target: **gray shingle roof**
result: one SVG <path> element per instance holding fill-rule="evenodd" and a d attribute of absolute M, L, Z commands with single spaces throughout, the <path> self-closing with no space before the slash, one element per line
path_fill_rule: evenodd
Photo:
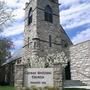
<path fill-rule="evenodd" d="M 16 51 L 15 52 L 11 57 L 12 58 L 7 59 L 6 62 L 3 63 L 2 66 L 14 61 L 17 59 L 22 57 L 24 50 L 22 47 L 21 49 L 20 49 Z"/>

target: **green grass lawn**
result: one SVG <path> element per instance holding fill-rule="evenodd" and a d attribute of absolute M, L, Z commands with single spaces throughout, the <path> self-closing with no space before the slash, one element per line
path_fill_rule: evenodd
<path fill-rule="evenodd" d="M 68 88 L 63 90 L 88 90 L 86 89 L 80 89 L 76 88 L 78 89 L 72 88 Z"/>
<path fill-rule="evenodd" d="M 0 86 L 0 90 L 15 90 L 15 88 L 14 87 L 4 86 Z"/>
<path fill-rule="evenodd" d="M 15 90 L 15 88 L 14 87 L 6 86 L 0 86 L 0 90 Z M 63 89 L 66 90 L 87 90 L 85 89 L 77 89 L 73 88 L 69 88 L 67 89 Z"/>

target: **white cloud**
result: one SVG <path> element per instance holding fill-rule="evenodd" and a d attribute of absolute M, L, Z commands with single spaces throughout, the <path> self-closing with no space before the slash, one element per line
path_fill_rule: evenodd
<path fill-rule="evenodd" d="M 5 1 L 8 6 L 13 9 L 13 15 L 15 15 L 15 17 L 13 17 L 17 20 L 20 19 L 24 19 L 24 13 L 25 3 L 29 1 L 30 0 L 0 0 L 1 1 Z"/>
<path fill-rule="evenodd" d="M 22 24 L 17 25 L 19 26 L 15 25 L 12 27 L 7 28 L 5 31 L 4 29 L 4 33 L 3 31 L 1 35 L 8 37 L 8 36 L 12 36 L 20 34 L 24 31 L 24 25 Z"/>
<path fill-rule="evenodd" d="M 15 8 L 13 11 L 13 15 L 15 15 L 15 17 L 14 17 L 16 24 L 18 21 L 19 20 L 23 20 L 24 18 L 24 12 L 25 2 L 28 2 L 30 0 L 0 0 L 1 1 L 5 1 L 9 7 L 14 8 Z M 4 33 L 3 31 L 2 35 L 7 36 L 12 36 L 16 34 L 16 35 L 22 33 L 24 29 L 24 24 L 21 22 L 20 24 L 19 22 L 17 26 L 17 24 L 12 26 L 13 27 L 7 27 L 7 30 L 5 27 Z"/>
<path fill-rule="evenodd" d="M 19 48 L 23 46 L 24 42 L 23 44 L 23 39 L 17 39 L 19 40 L 14 40 L 14 44 L 15 48 L 19 49 Z"/>
<path fill-rule="evenodd" d="M 90 40 L 90 29 L 85 29 L 87 30 L 83 30 L 83 31 L 78 33 L 77 35 L 72 38 L 72 42 L 75 44 L 88 40 Z"/>
<path fill-rule="evenodd" d="M 69 29 L 82 25 L 89 23 L 90 23 L 90 19 L 89 21 L 90 16 L 90 12 L 88 12 L 90 8 L 90 4 L 88 3 L 89 4 L 83 3 L 85 4 L 75 5 L 77 6 L 72 6 L 71 8 L 61 11 L 61 23 L 64 27 L 65 29 Z"/>
<path fill-rule="evenodd" d="M 21 7 L 21 9 L 15 9 L 13 12 L 13 14 L 16 16 L 14 18 L 15 20 L 24 19 L 24 11 Z"/>
<path fill-rule="evenodd" d="M 86 3 L 90 2 L 90 0 L 59 0 L 59 4 L 60 3 L 63 5 L 68 6 L 66 5 L 73 6 L 71 5 L 76 6 L 79 4 L 84 3 L 82 2 Z"/>
<path fill-rule="evenodd" d="M 8 6 L 13 7 L 19 7 L 24 8 L 25 4 L 25 2 L 28 2 L 30 0 L 0 0 L 1 1 L 5 1 L 6 2 Z"/>
<path fill-rule="evenodd" d="M 5 1 L 9 7 L 13 9 L 13 15 L 15 15 L 14 19 L 15 17 L 15 23 L 13 23 L 11 27 L 7 27 L 4 31 L 4 33 L 3 31 L 1 35 L 5 36 L 5 37 L 15 36 L 20 34 L 23 33 L 24 29 L 24 23 L 23 22 L 19 23 L 18 22 L 19 20 L 23 20 L 24 18 L 24 13 L 25 3 L 29 1 L 30 0 L 0 0 L 1 1 Z M 11 40 L 14 42 L 15 48 L 16 49 L 18 49 L 22 47 L 23 45 L 23 39 L 18 37 L 17 41 L 14 37 L 13 38 L 15 39 Z M 18 23 L 18 24 L 17 25 L 17 23 Z M 15 24 L 15 25 L 14 26 L 14 24 Z"/>
<path fill-rule="evenodd" d="M 70 5 L 75 4 L 75 5 L 79 3 L 80 0 L 59 0 L 60 3 L 66 5 Z"/>
<path fill-rule="evenodd" d="M 73 35 L 72 42 L 75 44 L 88 40 L 90 40 L 90 26 L 87 24 L 90 24 L 90 11 L 89 13 L 90 9 L 90 0 L 59 0 L 60 4 L 61 2 L 62 11 L 60 13 L 60 17 L 61 15 L 60 19 L 61 23 L 63 26 L 65 30 L 70 30 L 66 32 L 70 32 L 72 35 L 72 30 L 74 30 Z M 84 29 L 82 28 L 80 29 L 80 27 L 78 30 L 78 26 L 83 26 L 84 27 L 84 25 L 87 25 L 86 29 L 82 30 L 81 29 Z M 80 33 L 75 34 L 74 35 L 74 31 L 75 33 L 78 32 Z M 74 29 L 77 28 L 76 30 Z M 80 30 L 81 30 L 81 32 L 79 31 Z"/>
<path fill-rule="evenodd" d="M 23 40 L 24 41 L 23 39 L 16 39 L 18 40 L 13 40 L 14 44 L 14 48 L 16 49 L 12 50 L 11 49 L 11 54 L 17 53 L 16 52 L 21 50 L 21 46 L 22 48 L 24 44 Z"/>
<path fill-rule="evenodd" d="M 62 25 L 63 25 L 65 29 L 69 29 L 73 30 L 70 28 L 74 28 L 78 26 L 83 25 L 87 23 L 90 23 L 90 11 L 89 13 L 90 9 L 89 11 L 90 7 L 90 3 L 85 3 L 81 4 L 80 1 L 84 1 L 86 2 L 89 0 L 59 0 L 59 1 L 62 5 L 69 6 L 71 7 L 68 9 L 63 10 L 59 13 L 61 13 L 60 17 L 62 19 L 60 20 Z M 10 6 L 8 7 L 16 8 L 13 13 L 15 16 L 16 14 L 15 19 L 18 20 L 23 19 L 24 17 L 24 10 L 23 10 L 25 6 L 25 2 L 27 2 L 30 0 L 0 0 L 0 1 L 4 1 L 8 3 L 6 4 Z M 24 24 L 20 23 L 21 24 L 15 25 L 12 27 L 7 28 L 7 30 L 5 30 L 2 34 L 2 35 L 7 36 L 12 36 L 17 35 L 23 32 L 24 28 Z M 85 29 L 87 30 L 84 30 L 76 35 L 72 40 L 75 44 L 80 42 L 86 40 L 90 39 L 90 35 L 89 32 L 90 34 L 90 29 Z M 20 45 L 18 46 L 22 45 L 22 41 L 23 43 L 22 39 L 18 39 L 18 41 L 15 40 L 14 42 L 17 48 L 17 45 Z M 84 37 L 86 38 L 83 38 Z"/>

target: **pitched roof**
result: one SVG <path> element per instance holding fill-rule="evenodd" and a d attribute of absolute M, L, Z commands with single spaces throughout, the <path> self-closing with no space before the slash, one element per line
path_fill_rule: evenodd
<path fill-rule="evenodd" d="M 24 50 L 22 47 L 21 49 L 17 50 L 10 58 L 6 60 L 7 61 L 3 63 L 2 66 L 14 61 L 17 60 L 17 59 L 22 57 Z"/>

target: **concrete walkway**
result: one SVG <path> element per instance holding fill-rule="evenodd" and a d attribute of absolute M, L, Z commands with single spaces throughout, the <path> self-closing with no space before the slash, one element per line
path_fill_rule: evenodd
<path fill-rule="evenodd" d="M 80 88 L 89 89 L 90 90 L 90 86 L 69 86 L 67 87 L 63 87 L 66 88 Z"/>

